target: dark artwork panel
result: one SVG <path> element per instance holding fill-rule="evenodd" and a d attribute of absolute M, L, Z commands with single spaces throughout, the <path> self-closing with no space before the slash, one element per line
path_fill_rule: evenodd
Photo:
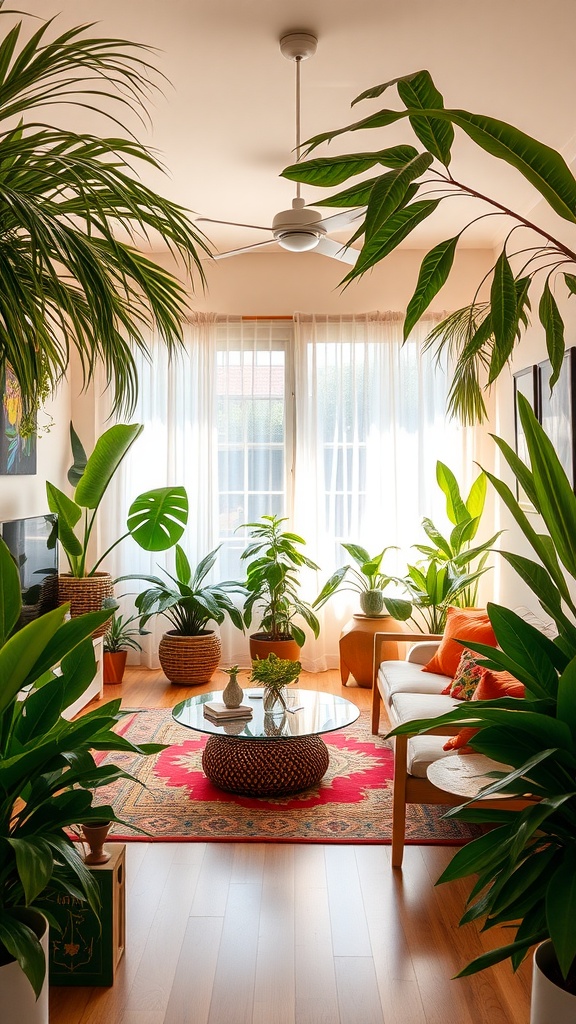
<path fill-rule="evenodd" d="M 26 437 L 22 437 L 19 430 L 22 416 L 22 404 L 20 388 L 12 370 L 8 367 L 5 373 L 1 394 L 0 409 L 0 475 L 35 475 L 37 470 L 36 457 L 36 432 Z"/>

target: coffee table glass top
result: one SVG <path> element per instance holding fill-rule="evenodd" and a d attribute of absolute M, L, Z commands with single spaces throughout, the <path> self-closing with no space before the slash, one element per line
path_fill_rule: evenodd
<path fill-rule="evenodd" d="M 353 723 L 360 716 L 358 707 L 344 698 L 329 693 L 289 688 L 286 693 L 287 712 L 274 716 L 264 713 L 262 699 L 263 689 L 245 689 L 242 704 L 251 706 L 253 710 L 252 716 L 249 720 L 238 719 L 216 722 L 204 717 L 203 706 L 207 701 L 222 701 L 222 691 L 210 692 L 191 697 L 175 706 L 172 713 L 175 720 L 181 725 L 202 732 L 218 736 L 232 736 L 242 739 L 277 739 L 315 735 L 336 731 Z"/>

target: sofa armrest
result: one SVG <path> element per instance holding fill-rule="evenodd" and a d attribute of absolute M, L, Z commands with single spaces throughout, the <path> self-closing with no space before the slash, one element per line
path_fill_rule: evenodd
<path fill-rule="evenodd" d="M 373 688 L 376 684 L 381 659 L 381 649 L 383 643 L 391 641 L 401 643 L 415 644 L 421 642 L 434 642 L 439 643 L 443 638 L 442 634 L 428 634 L 419 632 L 378 632 L 374 634 L 373 663 Z"/>
<path fill-rule="evenodd" d="M 434 655 L 438 649 L 440 641 L 430 641 L 420 642 L 411 646 L 408 651 L 406 657 L 406 661 L 414 664 L 425 665 Z"/>

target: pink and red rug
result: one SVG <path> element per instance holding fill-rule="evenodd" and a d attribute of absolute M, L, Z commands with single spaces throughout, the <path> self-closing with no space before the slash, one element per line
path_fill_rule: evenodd
<path fill-rule="evenodd" d="M 368 713 L 362 713 L 356 723 L 346 729 L 324 736 L 330 755 L 330 768 L 320 784 L 299 794 L 280 798 L 253 798 L 229 794 L 215 788 L 202 773 L 201 756 L 207 737 L 175 724 L 169 710 L 151 710 L 135 713 L 123 723 L 120 731 L 135 743 L 157 742 L 170 744 L 162 753 L 148 757 L 124 753 L 110 753 L 99 763 L 119 763 L 144 785 L 126 779 L 98 791 L 98 803 L 112 803 L 118 817 L 129 825 L 145 829 L 147 836 L 117 825 L 110 834 L 125 841 L 224 841 L 354 843 L 391 843 L 393 754 L 385 740 L 371 735 Z M 407 842 L 415 844 L 461 845 L 480 833 L 476 827 L 443 818 L 442 807 L 410 805 L 407 814 Z"/>

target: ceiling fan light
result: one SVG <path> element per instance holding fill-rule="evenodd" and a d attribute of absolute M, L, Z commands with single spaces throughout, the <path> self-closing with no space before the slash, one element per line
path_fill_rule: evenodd
<path fill-rule="evenodd" d="M 320 238 L 317 233 L 310 231 L 303 231 L 293 230 L 278 237 L 277 240 L 280 246 L 289 251 L 296 252 L 300 252 L 314 249 L 318 245 Z"/>

